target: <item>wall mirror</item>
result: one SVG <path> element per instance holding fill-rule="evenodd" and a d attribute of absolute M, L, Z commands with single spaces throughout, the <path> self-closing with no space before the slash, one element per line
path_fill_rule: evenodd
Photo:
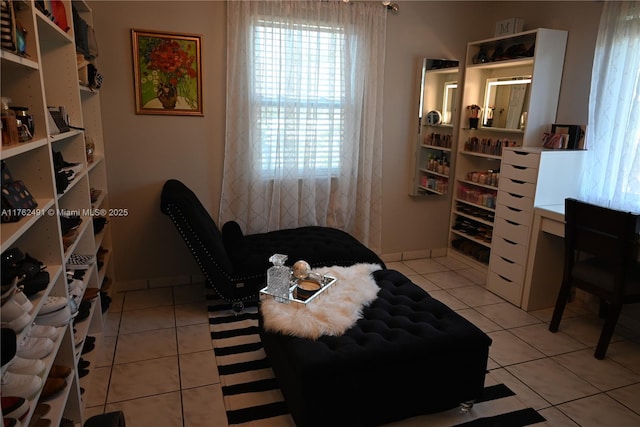
<path fill-rule="evenodd" d="M 483 106 L 483 115 L 482 126 L 488 127 L 519 130 L 524 130 L 526 123 L 527 113 L 527 107 L 529 103 L 531 76 L 528 76 L 522 76 L 491 78 L 486 80 L 485 98 Z"/>
<path fill-rule="evenodd" d="M 421 62 L 420 100 L 419 115 L 420 122 L 424 125 L 452 125 L 455 116 L 457 97 L 458 61 L 443 59 L 432 59 L 424 58 Z"/>
<path fill-rule="evenodd" d="M 416 77 L 417 81 L 418 121 L 417 143 L 413 146 L 411 162 L 414 166 L 411 177 L 410 196 L 442 196 L 448 194 L 452 146 L 456 130 L 455 125 L 458 119 L 458 105 L 459 101 L 458 80 L 458 60 L 418 58 Z"/>
<path fill-rule="evenodd" d="M 443 95 L 442 120 L 443 124 L 452 124 L 453 114 L 456 109 L 457 91 L 458 86 L 457 81 L 448 81 L 444 83 Z"/>

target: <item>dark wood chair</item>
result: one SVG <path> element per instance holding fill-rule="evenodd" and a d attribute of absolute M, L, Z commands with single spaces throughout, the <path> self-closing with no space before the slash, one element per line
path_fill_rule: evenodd
<path fill-rule="evenodd" d="M 574 287 L 600 298 L 600 314 L 605 320 L 595 352 L 596 359 L 603 359 L 606 353 L 623 305 L 640 302 L 640 264 L 638 260 L 638 250 L 640 226 L 640 215 L 599 206 L 569 198 L 565 202 L 565 246 L 563 279 L 549 328 L 550 332 L 557 332 L 567 302 Z"/>

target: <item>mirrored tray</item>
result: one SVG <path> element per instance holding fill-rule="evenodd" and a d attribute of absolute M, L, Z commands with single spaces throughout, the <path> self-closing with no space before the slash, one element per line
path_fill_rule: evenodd
<path fill-rule="evenodd" d="M 324 275 L 322 280 L 321 287 L 307 298 L 304 298 L 300 295 L 298 295 L 298 283 L 300 279 L 295 279 L 291 281 L 291 285 L 289 289 L 287 300 L 283 303 L 293 303 L 305 306 L 314 300 L 319 295 L 327 290 L 337 282 L 337 278 L 329 275 Z M 269 292 L 268 291 L 266 286 L 260 290 L 260 298 L 275 298 L 277 297 Z"/>

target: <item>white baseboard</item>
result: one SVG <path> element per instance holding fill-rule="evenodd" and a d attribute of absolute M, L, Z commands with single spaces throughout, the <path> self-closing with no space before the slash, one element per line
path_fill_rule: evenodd
<path fill-rule="evenodd" d="M 122 292 L 140 290 L 164 287 L 180 286 L 192 284 L 204 283 L 205 281 L 203 276 L 199 274 L 193 275 L 186 275 L 154 278 L 150 279 L 141 279 L 126 281 L 116 281 L 113 286 L 114 290 L 117 292 Z"/>
<path fill-rule="evenodd" d="M 443 257 L 447 256 L 447 248 L 436 248 L 434 249 L 426 249 L 411 251 L 402 252 L 390 253 L 379 255 L 382 260 L 386 263 L 393 262 L 398 262 L 417 259 L 430 258 Z"/>

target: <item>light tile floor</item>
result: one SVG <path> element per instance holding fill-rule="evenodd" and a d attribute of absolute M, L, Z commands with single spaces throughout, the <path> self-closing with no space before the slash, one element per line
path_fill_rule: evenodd
<path fill-rule="evenodd" d="M 599 361 L 592 356 L 600 331 L 600 319 L 572 302 L 566 311 L 560 332 L 552 334 L 547 329 L 552 309 L 526 313 L 485 289 L 485 274 L 451 257 L 387 263 L 387 267 L 402 272 L 423 288 L 486 332 L 493 339 L 489 363 L 490 375 L 516 392 L 518 399 L 539 411 L 551 426 L 619 427 L 640 425 L 640 331 L 630 332 L 618 326 L 605 360 Z M 101 345 L 96 351 L 86 405 L 87 416 L 118 410 L 124 410 L 127 427 L 211 427 L 226 426 L 221 389 L 209 332 L 204 285 L 192 285 L 117 293 L 109 311 Z"/>

